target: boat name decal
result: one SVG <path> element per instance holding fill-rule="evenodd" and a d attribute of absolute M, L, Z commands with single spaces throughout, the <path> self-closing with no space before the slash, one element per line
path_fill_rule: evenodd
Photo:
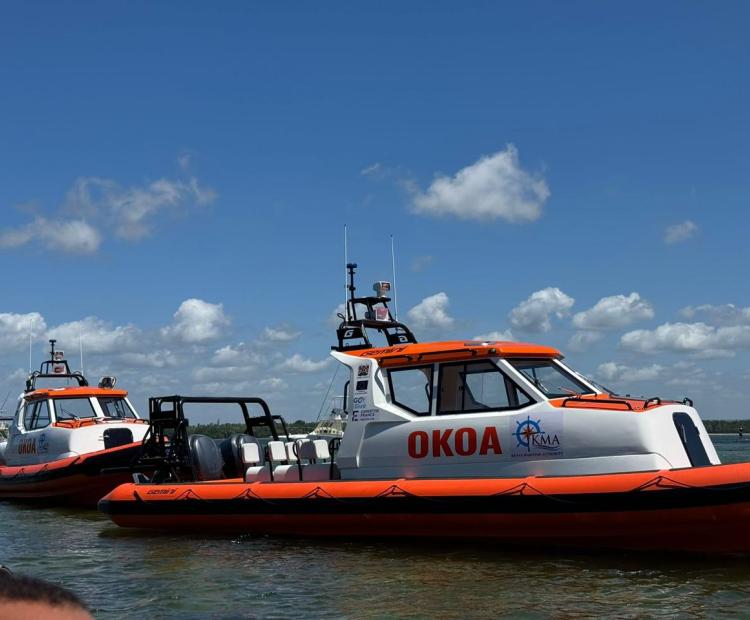
<path fill-rule="evenodd" d="M 35 438 L 30 438 L 19 441 L 21 442 L 18 445 L 18 453 L 23 455 L 30 454 L 37 454 L 37 447 Z"/>
<path fill-rule="evenodd" d="M 425 458 L 430 454 L 434 457 L 470 456 L 476 454 L 478 449 L 478 455 L 497 454 L 502 454 L 502 450 L 498 430 L 493 426 L 487 426 L 481 432 L 481 439 L 479 439 L 477 429 L 470 427 L 465 427 L 457 429 L 435 429 L 430 432 L 424 431 L 414 431 L 408 435 L 408 453 L 410 457 L 416 459 Z"/>

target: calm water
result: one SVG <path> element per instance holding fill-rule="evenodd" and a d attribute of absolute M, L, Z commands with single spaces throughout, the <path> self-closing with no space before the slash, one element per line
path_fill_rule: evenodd
<path fill-rule="evenodd" d="M 750 559 L 713 559 L 613 553 L 601 554 L 490 549 L 479 545 L 404 544 L 357 542 L 339 543 L 267 538 L 177 537 L 136 533 L 118 529 L 96 512 L 44 509 L 0 502 L 2 552 L 0 562 L 15 570 L 60 582 L 83 596 L 95 609 L 97 617 L 204 618 L 304 617 L 347 618 L 460 618 L 469 617 L 560 618 L 613 616 L 630 618 L 651 617 L 750 617 Z M 738 442 L 734 437 L 714 437 L 723 462 L 750 461 L 750 441 Z"/>

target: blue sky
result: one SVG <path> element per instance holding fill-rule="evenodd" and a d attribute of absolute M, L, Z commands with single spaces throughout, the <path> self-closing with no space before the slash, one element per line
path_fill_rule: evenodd
<path fill-rule="evenodd" d="M 83 331 L 90 373 L 114 372 L 144 411 L 146 395 L 166 392 L 263 394 L 288 417 L 315 418 L 335 366 L 325 358 L 334 337 L 329 318 L 342 297 L 342 228 L 349 224 L 351 257 L 361 265 L 360 286 L 390 275 L 389 234 L 397 240 L 399 309 L 421 339 L 464 338 L 493 333 L 560 346 L 574 366 L 625 392 L 694 398 L 705 417 L 749 417 L 744 395 L 750 373 L 750 297 L 744 278 L 748 262 L 750 43 L 746 31 L 750 8 L 746 3 L 483 2 L 345 3 L 38 3 L 17 3 L 0 8 L 0 258 L 4 282 L 0 299 L 0 397 L 18 390 L 28 363 L 27 332 L 32 324 L 36 365 L 50 333 L 71 353 Z"/>

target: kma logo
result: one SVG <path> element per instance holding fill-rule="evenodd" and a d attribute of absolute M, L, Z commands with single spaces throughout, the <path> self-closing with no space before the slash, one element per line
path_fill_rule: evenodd
<path fill-rule="evenodd" d="M 562 454 L 561 433 L 558 429 L 550 430 L 548 426 L 543 427 L 541 419 L 535 420 L 527 416 L 528 418 L 516 421 L 517 428 L 513 434 L 516 440 L 516 445 L 513 451 L 513 456 L 531 456 L 554 455 Z"/>

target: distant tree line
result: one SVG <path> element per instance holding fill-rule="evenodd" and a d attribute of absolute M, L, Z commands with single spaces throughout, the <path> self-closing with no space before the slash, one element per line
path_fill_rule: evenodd
<path fill-rule="evenodd" d="M 219 439 L 226 438 L 234 434 L 246 432 L 244 424 L 232 423 L 219 423 L 218 421 L 214 423 L 190 425 L 189 430 L 190 434 L 200 434 Z M 311 432 L 318 423 L 298 420 L 287 424 L 287 428 L 290 434 L 303 434 Z M 259 437 L 271 434 L 264 428 L 259 428 L 256 433 Z"/>
<path fill-rule="evenodd" d="M 737 433 L 741 427 L 745 433 L 750 433 L 750 420 L 704 420 L 704 425 L 709 433 Z"/>

